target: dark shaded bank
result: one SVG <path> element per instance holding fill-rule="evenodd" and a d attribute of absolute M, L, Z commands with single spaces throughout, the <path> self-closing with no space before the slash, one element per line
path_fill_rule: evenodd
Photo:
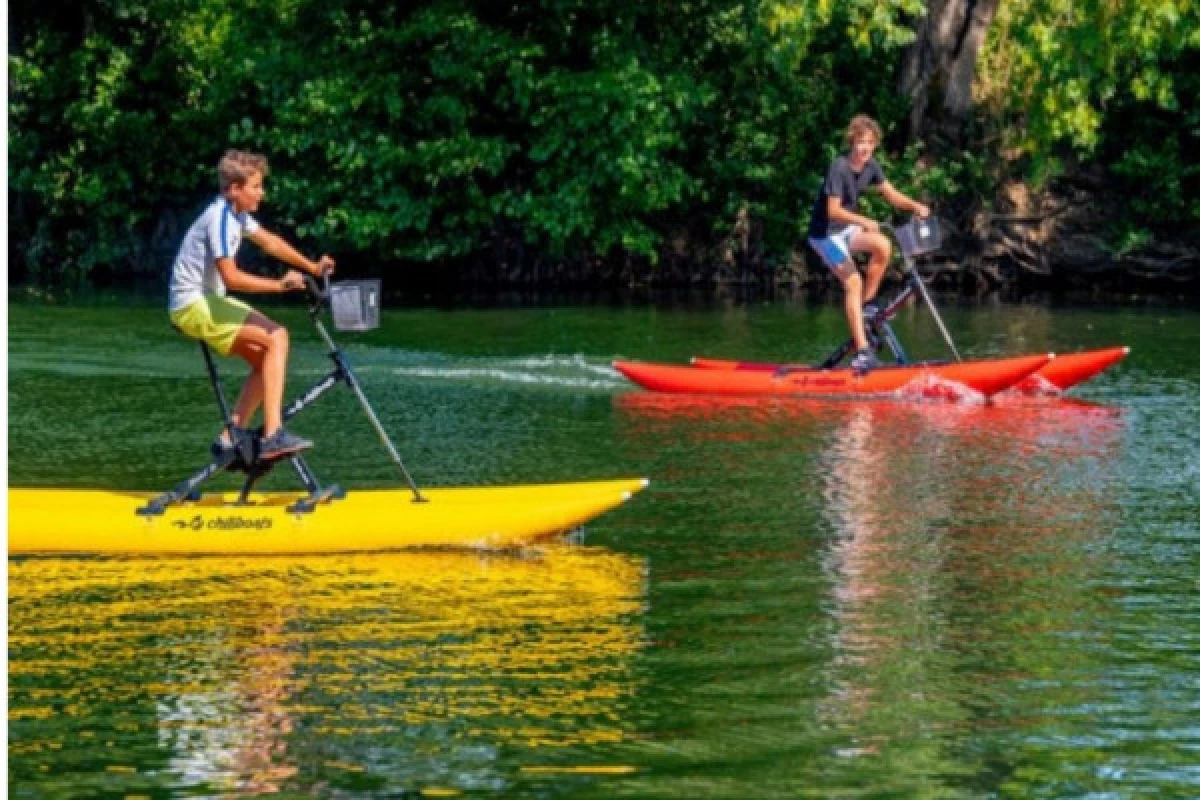
<path fill-rule="evenodd" d="M 807 283 L 776 281 L 765 271 L 761 280 L 752 269 L 724 278 L 698 269 L 674 283 L 654 276 L 638 281 L 636 270 L 605 281 L 592 279 L 573 281 L 562 278 L 503 282 L 464 274 L 455 279 L 449 270 L 423 275 L 399 271 L 347 272 L 344 279 L 373 275 L 382 279 L 385 309 L 553 309 L 599 307 L 700 311 L 774 305 L 816 309 L 841 306 L 842 292 L 826 278 L 811 277 Z M 931 292 L 939 308 L 976 308 L 1013 304 L 1050 309 L 1107 308 L 1200 308 L 1200 291 L 1188 291 L 1158 283 L 1129 284 L 1117 290 L 1101 282 L 1073 287 L 1068 284 L 1002 288 L 986 291 L 969 292 L 947 280 L 939 280 Z M 30 285 L 10 286 L 10 305 L 54 305 L 166 309 L 166 282 L 144 280 L 139 283 L 77 289 L 46 289 Z M 304 302 L 299 296 L 283 295 L 245 296 L 256 306 L 270 313 L 303 308 Z M 900 272 L 891 270 L 880 291 L 885 297 L 902 287 Z"/>
<path fill-rule="evenodd" d="M 940 252 L 922 259 L 919 268 L 928 281 L 942 290 L 974 296 L 998 295 L 1009 299 L 1039 293 L 1078 293 L 1116 295 L 1150 294 L 1200 296 L 1200 242 L 1182 238 L 1172 241 L 1156 241 L 1125 253 L 1113 246 L 1088 212 L 1064 202 L 1060 206 L 1046 201 L 1036 211 L 1018 207 L 1006 214 L 979 212 L 966 217 L 942 218 L 946 244 Z M 662 255 L 656 262 L 632 255 L 606 260 L 599 257 L 549 258 L 517 247 L 500 257 L 470 259 L 425 276 L 408 276 L 414 288 L 456 292 L 516 289 L 603 289 L 608 288 L 699 289 L 721 294 L 733 289 L 752 292 L 799 291 L 825 292 L 837 288 L 826 269 L 806 246 L 781 253 L 766 252 L 752 236 L 743 241 L 693 253 L 685 246 Z"/>
<path fill-rule="evenodd" d="M 949 201 L 936 208 L 945 239 L 942 250 L 921 260 L 919 267 L 930 283 L 948 294 L 1016 299 L 1033 295 L 1119 298 L 1141 295 L 1200 297 L 1200 231 L 1183 227 L 1144 237 L 1122 234 L 1122 212 L 1132 200 L 1102 171 L 1093 167 L 1054 182 L 1039 192 L 1015 181 L 998 187 L 988 209 L 973 201 Z M 388 291 L 407 303 L 450 302 L 466 297 L 490 305 L 489 296 L 551 295 L 621 297 L 679 291 L 723 297 L 769 297 L 801 293 L 823 294 L 837 290 L 824 267 L 801 241 L 784 250 L 768 242 L 765 222 L 743 209 L 730 220 L 729 233 L 718 239 L 699 226 L 674 228 L 656 258 L 624 251 L 605 257 L 585 250 L 558 256 L 528 243 L 511 227 L 493 232 L 473 254 L 437 261 L 401 260 L 383 261 L 369 252 L 334 252 L 342 278 L 383 277 Z M 10 286 L 53 296 L 107 289 L 131 289 L 141 292 L 162 291 L 185 224 L 185 215 L 167 211 L 141 246 L 138 265 L 99 262 L 69 290 L 22 269 L 21 240 L 9 239 Z M 279 268 L 249 246 L 238 256 L 245 269 L 267 275 L 279 275 Z M 288 232 L 288 225 L 265 214 L 265 224 Z"/>
<path fill-rule="evenodd" d="M 670 258 L 655 264 L 643 259 L 626 258 L 622 261 L 533 259 L 517 263 L 475 260 L 433 268 L 428 265 L 346 265 L 337 273 L 341 279 L 380 278 L 389 306 L 434 306 L 513 307 L 559 305 L 665 305 L 703 306 L 710 303 L 809 300 L 824 302 L 840 298 L 840 289 L 821 264 L 795 257 L 788 260 L 740 258 L 731 263 Z M 1037 260 L 1038 270 L 1025 269 L 1022 260 L 1037 252 L 1022 248 L 993 261 L 980 259 L 978 244 L 955 240 L 948 251 L 922 261 L 918 267 L 940 297 L 1036 303 L 1083 302 L 1200 301 L 1200 283 L 1195 268 L 1158 270 L 1159 261 L 1148 257 L 1083 259 L 1095 242 L 1086 236 L 1081 241 L 1058 246 L 1080 255 L 1080 260 L 1057 265 Z M 85 286 L 48 288 L 21 282 L 10 284 L 10 298 L 16 301 L 99 301 L 108 296 L 136 297 L 150 305 L 166 295 L 166 267 L 161 275 L 108 275 Z M 1164 249 L 1163 263 L 1174 266 L 1184 258 L 1195 263 L 1193 251 L 1183 258 Z M 885 292 L 900 281 L 898 258 L 884 285 Z M 264 305 L 274 305 L 277 298 L 255 298 Z M 270 267 L 259 267 L 252 271 L 274 275 Z"/>
<path fill-rule="evenodd" d="M 368 265 L 343 256 L 340 278 L 381 278 L 389 295 L 405 304 L 471 298 L 473 303 L 505 305 L 508 298 L 560 296 L 599 300 L 679 294 L 750 298 L 836 293 L 838 287 L 821 264 L 809 255 L 793 252 L 784 257 L 753 254 L 701 261 L 668 254 L 657 262 L 630 256 L 618 260 L 554 258 L 531 255 L 516 261 L 474 259 L 437 265 L 420 264 Z M 1108 252 L 1100 238 L 1085 231 L 1068 233 L 1050 242 L 1041 241 L 1041 227 L 1022 225 L 998 226 L 988 240 L 969 238 L 953 227 L 946 249 L 917 265 L 928 282 L 947 295 L 1012 299 L 1067 296 L 1121 299 L 1148 296 L 1200 298 L 1200 249 L 1189 243 L 1162 243 L 1133 254 L 1119 255 Z M 42 287 L 21 279 L 10 280 L 10 292 L 15 298 L 61 298 L 86 296 L 115 289 L 149 295 L 165 294 L 167 265 L 160 274 L 145 272 L 133 274 L 99 270 L 86 285 L 71 287 Z M 258 265 L 249 271 L 270 275 L 278 274 L 268 266 Z"/>

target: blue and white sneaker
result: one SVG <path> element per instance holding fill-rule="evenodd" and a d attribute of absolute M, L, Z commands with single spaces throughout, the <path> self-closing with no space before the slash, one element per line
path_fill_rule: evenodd
<path fill-rule="evenodd" d="M 260 445 L 259 458 L 268 460 L 280 458 L 294 454 L 312 447 L 312 442 L 292 434 L 281 427 L 272 435 L 263 439 Z"/>
<path fill-rule="evenodd" d="M 215 459 L 228 455 L 235 447 L 234 443 L 227 439 L 228 434 L 225 430 L 214 439 L 210 447 L 210 454 Z M 235 435 L 238 437 L 249 435 L 247 431 L 240 429 L 235 429 Z"/>
<path fill-rule="evenodd" d="M 210 446 L 210 454 L 214 459 L 222 457 L 226 455 L 233 449 L 234 445 L 225 438 L 225 433 L 219 434 Z"/>
<path fill-rule="evenodd" d="M 880 362 L 872 351 L 868 349 L 857 351 L 849 366 L 859 374 L 863 374 L 872 369 L 880 366 Z"/>

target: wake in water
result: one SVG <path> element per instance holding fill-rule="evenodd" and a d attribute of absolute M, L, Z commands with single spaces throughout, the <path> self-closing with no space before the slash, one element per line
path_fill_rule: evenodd
<path fill-rule="evenodd" d="M 517 384 L 550 388 L 609 392 L 629 386 L 623 377 L 609 366 L 608 360 L 581 355 L 540 354 L 521 357 L 469 357 L 400 349 L 351 346 L 345 349 L 356 372 L 363 375 L 386 373 L 401 376 L 480 384 L 503 385 Z M 67 353 L 59 352 L 49 356 L 20 354 L 10 360 L 10 371 L 35 371 L 80 377 L 111 376 L 147 378 L 205 377 L 198 352 L 190 348 L 173 350 L 168 353 L 140 353 L 133 358 L 129 349 L 98 352 L 82 347 Z M 305 381 L 329 372 L 330 362 L 320 352 L 297 352 L 289 371 L 291 381 Z M 220 374 L 239 380 L 248 371 L 238 359 L 222 359 L 217 363 Z"/>
<path fill-rule="evenodd" d="M 356 372 L 366 375 L 381 374 L 484 386 L 518 385 L 554 389 L 589 390 L 601 392 L 610 392 L 629 386 L 625 379 L 609 365 L 608 361 L 581 355 L 538 354 L 518 357 L 489 357 L 454 356 L 441 353 L 388 349 L 373 349 L 370 353 L 357 352 L 351 356 Z M 304 369 L 293 370 L 294 374 L 319 373 L 322 367 L 306 364 Z"/>
<path fill-rule="evenodd" d="M 548 354 L 513 358 L 496 358 L 492 357 L 449 359 L 439 358 L 437 363 L 415 364 L 387 368 L 392 374 L 441 380 L 466 381 L 476 384 L 518 384 L 551 388 L 581 389 L 608 392 L 629 386 L 627 382 L 606 362 L 590 361 L 580 353 L 572 356 Z"/>

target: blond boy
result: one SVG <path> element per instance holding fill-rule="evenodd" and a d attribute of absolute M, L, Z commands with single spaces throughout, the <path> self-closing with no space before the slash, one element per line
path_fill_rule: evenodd
<path fill-rule="evenodd" d="M 312 262 L 278 235 L 263 229 L 252 216 L 265 197 L 263 184 L 268 168 L 265 156 L 229 149 L 218 162 L 219 195 L 195 221 L 186 234 L 172 268 L 169 289 L 170 320 L 183 334 L 204 342 L 223 355 L 238 355 L 250 365 L 251 372 L 244 384 L 232 415 L 234 426 L 245 428 L 260 405 L 263 409 L 263 428 L 259 456 L 268 459 L 289 455 L 311 447 L 312 443 L 288 432 L 282 427 L 282 406 L 289 342 L 287 330 L 241 301 L 226 296 L 226 289 L 239 292 L 277 293 L 304 289 L 303 277 L 297 269 L 317 277 L 332 271 L 335 263 L 328 255 Z M 235 257 L 244 236 L 269 255 L 292 267 L 279 279 L 261 277 L 239 270 Z M 231 446 L 229 431 L 224 431 L 213 445 L 214 453 Z"/>

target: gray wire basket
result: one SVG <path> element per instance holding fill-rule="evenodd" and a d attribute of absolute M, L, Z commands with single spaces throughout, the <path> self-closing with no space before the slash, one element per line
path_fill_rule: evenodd
<path fill-rule="evenodd" d="M 935 251 L 941 247 L 942 239 L 937 219 L 931 216 L 925 219 L 915 219 L 895 229 L 896 238 L 903 254 L 911 258 Z"/>
<path fill-rule="evenodd" d="M 372 330 L 380 325 L 380 304 L 381 284 L 380 280 L 362 280 L 360 281 L 343 281 L 332 284 L 329 290 L 329 301 L 335 329 L 341 331 L 360 332 Z"/>

